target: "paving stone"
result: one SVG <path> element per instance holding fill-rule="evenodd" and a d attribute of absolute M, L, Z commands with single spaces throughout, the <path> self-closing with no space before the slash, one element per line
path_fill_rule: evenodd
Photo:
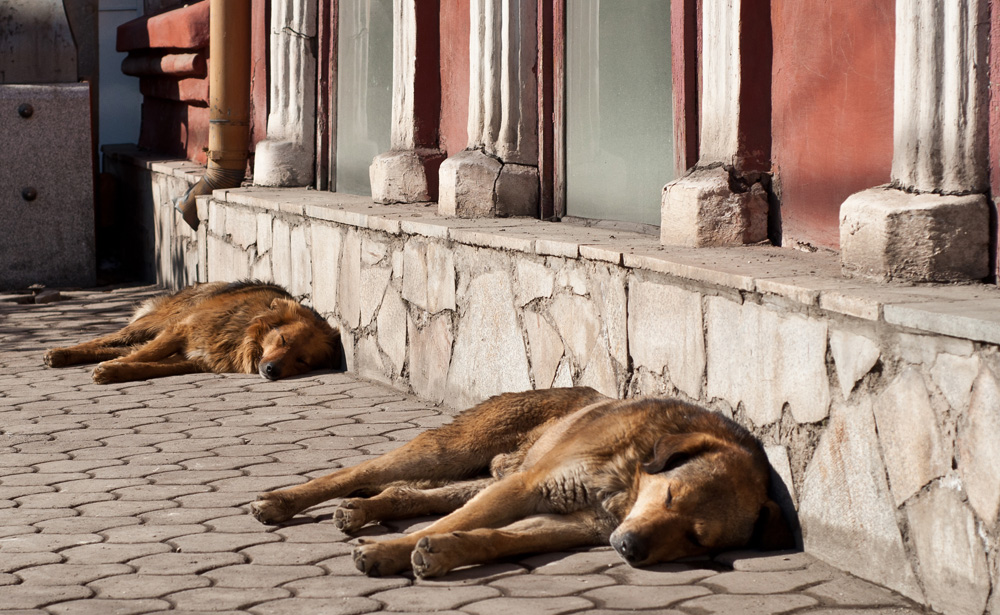
<path fill-rule="evenodd" d="M 300 565 L 315 564 L 335 556 L 353 552 L 353 545 L 341 543 L 325 544 L 299 543 L 288 543 L 282 542 L 254 546 L 242 550 L 243 554 L 248 557 L 250 562 L 259 565 Z"/>
<path fill-rule="evenodd" d="M 282 586 L 291 590 L 297 597 L 310 598 L 340 598 L 358 596 L 364 596 L 393 589 L 405 587 L 411 584 L 410 580 L 401 576 L 376 578 L 358 575 L 356 569 L 348 576 L 322 576 L 288 582 Z M 353 568 L 353 559 L 350 564 Z"/>
<path fill-rule="evenodd" d="M 756 572 L 735 571 L 719 574 L 703 581 L 703 584 L 716 588 L 725 593 L 738 594 L 759 594 L 788 593 L 818 583 L 830 580 L 834 576 L 832 570 L 821 567 L 800 570 Z"/>
<path fill-rule="evenodd" d="M 162 542 L 179 537 L 201 534 L 207 530 L 204 526 L 192 524 L 184 525 L 158 525 L 144 524 L 146 525 L 131 526 L 113 529 L 101 533 L 107 543 L 135 543 Z"/>
<path fill-rule="evenodd" d="M 290 597 L 290 591 L 278 588 L 258 589 L 211 587 L 194 589 L 171 594 L 171 601 L 176 609 L 192 609 L 210 607 L 215 610 L 245 609 L 259 603 L 286 598 Z"/>
<path fill-rule="evenodd" d="M 301 524 L 287 525 L 279 528 L 274 532 L 283 537 L 286 543 L 304 543 L 323 544 L 348 540 L 352 537 L 339 530 L 331 523 L 299 523 Z"/>
<path fill-rule="evenodd" d="M 604 573 L 624 585 L 632 586 L 657 585 L 683 585 L 696 583 L 719 574 L 717 570 L 693 567 L 684 564 L 666 563 L 640 568 L 636 568 L 626 565 L 617 566 L 607 569 Z"/>
<path fill-rule="evenodd" d="M 547 597 L 564 596 L 581 593 L 592 589 L 616 583 L 613 578 L 597 574 L 589 575 L 562 575 L 558 576 L 544 575 L 518 575 L 494 581 L 489 586 L 499 588 L 505 596 L 516 597 Z"/>
<path fill-rule="evenodd" d="M 7 573 L 16 571 L 20 569 L 61 562 L 63 558 L 59 554 L 50 552 L 36 552 L 32 553 L 15 553 L 5 554 L 0 560 L 0 572 Z"/>
<path fill-rule="evenodd" d="M 704 587 L 689 585 L 661 586 L 645 586 L 633 587 L 617 585 L 616 586 L 600 588 L 586 592 L 580 595 L 600 606 L 628 609 L 639 609 L 662 608 L 694 598 L 712 594 L 710 590 Z"/>
<path fill-rule="evenodd" d="M 715 557 L 715 561 L 730 566 L 735 570 L 750 572 L 763 572 L 797 570 L 801 570 L 817 563 L 815 559 L 806 553 L 802 552 L 769 554 L 765 552 L 755 551 L 732 551 Z"/>
<path fill-rule="evenodd" d="M 246 559 L 242 554 L 236 553 L 161 553 L 131 560 L 129 564 L 137 569 L 138 573 L 170 575 L 197 574 L 218 567 L 245 563 Z"/>
<path fill-rule="evenodd" d="M 98 565 L 90 564 L 85 565 L 75 564 L 47 564 L 18 570 L 16 574 L 26 585 L 66 585 L 72 583 L 79 585 L 84 585 L 101 578 L 131 573 L 133 568 L 124 564 L 102 564 Z"/>
<path fill-rule="evenodd" d="M 41 521 L 35 524 L 44 533 L 60 534 L 75 533 L 98 533 L 113 528 L 139 524 L 140 520 L 132 516 L 124 517 L 88 517 L 79 516 L 75 517 L 66 517 Z"/>
<path fill-rule="evenodd" d="M 319 599 L 304 597 L 297 597 L 270 601 L 251 608 L 248 612 L 261 615 L 358 615 L 375 611 L 381 606 L 376 602 L 365 598 L 355 597 L 347 597 L 336 600 L 331 600 L 327 598 Z"/>
<path fill-rule="evenodd" d="M 805 592 L 827 604 L 832 604 L 840 606 L 877 607 L 898 606 L 905 606 L 907 601 L 897 594 L 878 586 L 853 577 L 843 575 L 834 580 L 808 588 Z"/>
<path fill-rule="evenodd" d="M 311 577 L 319 576 L 325 574 L 324 570 L 316 566 L 298 566 L 254 565 L 247 564 L 218 568 L 207 572 L 202 575 L 212 580 L 214 586 L 223 587 L 265 588 L 283 586 L 290 582 Z"/>
<path fill-rule="evenodd" d="M 101 542 L 104 538 L 95 534 L 30 534 L 5 538 L 0 544 L 0 553 L 4 554 L 17 553 L 28 553 L 57 551 L 68 547 Z"/>
<path fill-rule="evenodd" d="M 587 574 L 605 571 L 622 563 L 621 559 L 612 549 L 608 549 L 569 553 L 549 553 L 526 558 L 521 562 L 533 568 L 533 574 Z"/>
<path fill-rule="evenodd" d="M 98 597 L 103 598 L 129 600 L 164 597 L 185 590 L 210 586 L 211 580 L 202 575 L 186 574 L 141 574 L 124 574 L 119 576 L 107 577 L 92 582 L 88 585 L 94 589 Z"/>
<path fill-rule="evenodd" d="M 433 611 L 453 609 L 474 602 L 500 595 L 500 591 L 494 588 L 478 586 L 463 586 L 435 587 L 428 585 L 388 590 L 374 594 L 369 598 L 381 602 L 387 611 L 403 611 L 407 610 L 426 611 Z"/>
<path fill-rule="evenodd" d="M 59 552 L 67 563 L 88 565 L 93 564 L 122 563 L 149 555 L 170 551 L 170 545 L 159 543 L 127 544 L 115 544 L 99 543 L 69 548 Z"/>
<path fill-rule="evenodd" d="M 44 586 L 14 585 L 12 586 L 0 586 L 0 604 L 4 605 L 4 609 L 33 609 L 59 602 L 87 598 L 92 595 L 92 591 L 84 586 L 52 585 Z"/>
<path fill-rule="evenodd" d="M 709 595 L 684 602 L 681 608 L 706 615 L 777 615 L 818 604 L 815 599 L 805 595 L 797 594 L 775 594 L 771 595 Z"/>
<path fill-rule="evenodd" d="M 581 597 L 573 596 L 571 597 L 545 598 L 524 598 L 504 597 L 485 600 L 465 605 L 462 610 L 473 615 L 506 615 L 510 613 L 516 613 L 520 615 L 559 615 L 587 609 L 593 606 L 592 602 Z"/>

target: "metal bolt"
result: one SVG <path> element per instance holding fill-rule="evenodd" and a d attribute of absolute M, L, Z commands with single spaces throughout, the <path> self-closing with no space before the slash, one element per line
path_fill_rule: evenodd
<path fill-rule="evenodd" d="M 34 113 L 34 109 L 32 105 L 28 103 L 22 103 L 18 108 L 18 114 L 23 118 L 27 119 L 31 117 Z"/>
<path fill-rule="evenodd" d="M 34 201 L 37 197 L 37 190 L 33 187 L 27 187 L 21 190 L 21 195 L 24 200 L 29 202 Z"/>

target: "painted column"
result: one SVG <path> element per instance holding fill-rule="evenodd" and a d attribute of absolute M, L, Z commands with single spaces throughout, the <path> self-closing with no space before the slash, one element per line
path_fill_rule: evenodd
<path fill-rule="evenodd" d="M 446 156 L 438 147 L 438 128 L 440 116 L 439 10 L 441 4 L 436 0 L 393 0 L 393 72 L 391 150 L 375 157 L 370 168 L 370 176 L 373 199 L 380 203 L 437 201 L 438 196 L 438 171 Z"/>
<path fill-rule="evenodd" d="M 855 193 L 842 204 L 840 216 L 840 242 L 843 273 L 882 280 L 949 281 L 982 279 L 989 274 L 988 141 L 988 90 L 989 0 L 897 0 L 894 99 L 894 147 L 891 184 Z"/>
<path fill-rule="evenodd" d="M 267 138 L 256 145 L 254 185 L 290 187 L 311 185 L 314 179 L 315 159 L 316 59 L 314 49 L 317 36 L 317 0 L 274 0 L 271 7 L 269 112 L 267 122 Z"/>
<path fill-rule="evenodd" d="M 443 215 L 466 217 L 536 216 L 539 204 L 537 80 L 534 70 L 537 57 L 537 3 L 514 0 L 470 0 L 470 89 L 468 135 L 468 148 L 445 161 L 440 168 L 439 212 Z"/>
<path fill-rule="evenodd" d="M 769 170 L 770 146 L 770 31 L 768 2 L 759 0 L 704 0 L 702 10 L 702 89 L 700 101 L 700 154 L 697 164 L 690 172 L 665 186 L 661 206 L 661 243 L 690 246 L 711 246 L 755 243 L 767 239 L 768 198 L 759 178 Z M 693 10 L 694 4 L 684 3 Z"/>

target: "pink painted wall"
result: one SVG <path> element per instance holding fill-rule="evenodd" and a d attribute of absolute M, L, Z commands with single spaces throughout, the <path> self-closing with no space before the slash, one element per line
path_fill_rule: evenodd
<path fill-rule="evenodd" d="M 440 147 L 450 156 L 464 149 L 468 142 L 467 124 L 468 120 L 469 74 L 469 38 L 470 21 L 468 0 L 441 0 L 440 9 L 440 61 L 441 83 L 441 111 L 439 137 Z"/>
<path fill-rule="evenodd" d="M 853 0 L 847 3 L 824 0 L 771 0 L 773 38 L 772 93 L 772 164 L 781 207 L 782 243 L 788 247 L 797 241 L 835 249 L 839 242 L 838 217 L 840 204 L 853 192 L 889 182 L 892 156 L 894 33 L 894 0 Z"/>

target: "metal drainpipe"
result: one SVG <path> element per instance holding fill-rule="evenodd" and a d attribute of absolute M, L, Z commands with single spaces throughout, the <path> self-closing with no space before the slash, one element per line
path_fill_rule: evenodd
<path fill-rule="evenodd" d="M 239 187 L 245 175 L 249 146 L 250 87 L 250 41 L 251 3 L 247 0 L 210 0 L 210 66 L 209 79 L 210 117 L 208 162 L 205 175 L 181 197 L 176 198 L 173 204 L 193 230 L 199 226 L 195 197 L 211 193 L 214 189 Z"/>

